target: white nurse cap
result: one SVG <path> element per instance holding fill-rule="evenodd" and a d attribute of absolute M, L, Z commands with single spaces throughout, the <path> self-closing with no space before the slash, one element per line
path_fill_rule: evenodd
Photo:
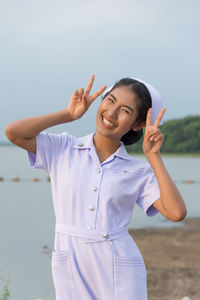
<path fill-rule="evenodd" d="M 151 125 L 153 125 L 161 109 L 164 107 L 162 99 L 158 91 L 152 86 L 148 83 L 140 79 L 131 77 L 129 78 L 134 79 L 144 84 L 148 90 L 151 96 L 152 102 L 152 106 L 151 121 Z M 104 91 L 103 96 L 102 94 L 103 98 L 105 94 L 111 90 L 113 86 L 111 86 L 111 87 Z M 163 116 L 159 124 L 160 125 L 164 124 L 163 123 Z"/>

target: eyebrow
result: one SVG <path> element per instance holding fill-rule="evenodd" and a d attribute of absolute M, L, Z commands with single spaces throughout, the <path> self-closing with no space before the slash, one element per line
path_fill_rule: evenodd
<path fill-rule="evenodd" d="M 122 106 L 129 108 L 133 113 L 134 111 L 134 109 L 126 105 L 124 105 Z M 115 96 L 114 95 L 110 93 L 108 96 L 110 96 L 116 100 L 117 100 Z"/>

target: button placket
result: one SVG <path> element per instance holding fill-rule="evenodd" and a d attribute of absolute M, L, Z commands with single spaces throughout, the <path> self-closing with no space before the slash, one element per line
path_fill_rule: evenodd
<path fill-rule="evenodd" d="M 88 207 L 91 212 L 90 216 L 91 222 L 90 221 L 87 228 L 90 229 L 94 229 L 95 227 L 95 222 L 96 216 L 95 211 L 97 211 L 98 199 L 98 192 L 101 180 L 101 175 L 102 171 L 100 167 L 98 166 L 96 166 L 96 169 L 94 171 L 95 173 L 93 173 L 94 175 L 94 183 L 91 187 L 91 191 L 94 192 L 93 196 L 91 196 L 91 201 L 89 201 L 93 203 L 90 203 L 89 207 Z M 96 175 L 94 174 L 96 173 Z M 93 215 L 92 213 L 93 211 Z"/>
<path fill-rule="evenodd" d="M 96 208 L 92 205 L 90 205 L 89 208 L 89 210 L 94 211 L 95 209 Z"/>
<path fill-rule="evenodd" d="M 98 167 L 96 170 L 97 173 L 101 173 L 101 168 Z"/>
<path fill-rule="evenodd" d="M 93 186 L 92 189 L 92 191 L 97 191 L 97 187 L 95 186 Z"/>

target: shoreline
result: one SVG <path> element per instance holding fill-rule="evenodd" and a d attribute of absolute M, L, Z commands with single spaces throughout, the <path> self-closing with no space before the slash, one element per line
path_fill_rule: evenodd
<path fill-rule="evenodd" d="M 183 153 L 165 153 L 161 152 L 160 154 L 163 156 L 172 156 L 189 157 L 200 157 L 200 153 L 190 153 L 192 152 L 188 153 L 189 152 Z M 19 147 L 13 144 L 8 142 L 9 143 L 0 143 L 0 147 L 3 146 L 1 147 L 9 146 L 7 147 L 19 148 Z M 143 152 L 132 152 L 127 150 L 127 151 L 129 155 L 140 156 L 145 156 Z"/>
<path fill-rule="evenodd" d="M 182 157 L 200 157 L 200 153 L 161 153 L 163 152 L 159 153 L 162 155 L 160 156 L 165 156 L 174 157 L 172 156 L 177 157 L 175 156 Z M 140 156 L 145 156 L 143 152 L 140 153 L 136 152 L 129 152 L 127 151 L 129 155 Z"/>
<path fill-rule="evenodd" d="M 181 300 L 184 296 L 188 296 L 193 300 L 200 300 L 200 287 L 199 283 L 200 279 L 200 217 L 189 217 L 180 222 L 184 225 L 183 226 L 169 227 L 155 227 L 143 228 L 129 229 L 129 232 L 136 243 L 143 257 L 147 271 L 148 300 Z"/>

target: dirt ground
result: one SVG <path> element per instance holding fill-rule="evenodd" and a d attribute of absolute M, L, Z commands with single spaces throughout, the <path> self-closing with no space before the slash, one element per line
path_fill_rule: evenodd
<path fill-rule="evenodd" d="M 147 273 L 148 300 L 182 300 L 183 296 L 188 296 L 192 300 L 200 300 L 200 218 L 187 218 L 182 221 L 183 227 L 163 228 L 131 229 L 129 231 L 141 252 L 146 265 Z"/>

